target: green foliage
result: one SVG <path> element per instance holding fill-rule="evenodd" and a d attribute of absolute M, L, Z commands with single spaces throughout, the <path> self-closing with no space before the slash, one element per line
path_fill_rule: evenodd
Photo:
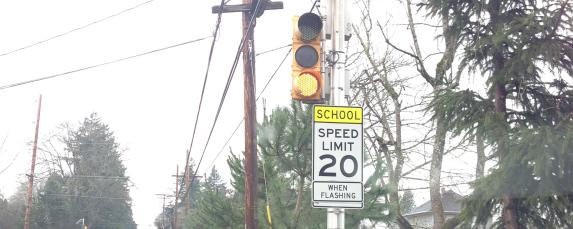
<path fill-rule="evenodd" d="M 46 219 L 44 228 L 66 228 L 73 227 L 73 224 L 78 220 L 73 217 L 74 214 L 71 212 L 72 206 L 72 202 L 63 197 L 58 197 L 66 192 L 66 184 L 64 178 L 57 174 L 51 174 L 48 178 L 40 194 L 38 206 L 40 206 L 43 210 L 42 214 Z"/>
<path fill-rule="evenodd" d="M 131 205 L 125 169 L 120 158 L 119 145 L 116 143 L 115 138 L 107 125 L 101 122 L 100 118 L 94 113 L 84 120 L 78 129 L 71 132 L 65 141 L 67 148 L 75 158 L 74 169 L 74 173 L 67 183 L 67 192 L 79 197 L 71 200 L 72 204 L 72 211 L 77 219 L 85 218 L 86 223 L 91 228 L 134 228 L 134 223 L 132 216 Z M 97 197 L 105 197 L 103 198 L 85 198 L 80 196 Z M 106 179 L 109 177 L 117 177 L 117 179 Z M 72 176 L 77 176 L 77 179 Z"/>
<path fill-rule="evenodd" d="M 72 161 L 72 172 L 63 174 L 51 171 L 44 182 L 36 182 L 31 215 L 31 228 L 54 229 L 71 229 L 80 227 L 74 223 L 83 218 L 90 229 L 106 228 L 113 229 L 124 229 L 136 227 L 132 217 L 131 206 L 128 187 L 128 179 L 125 175 L 125 168 L 121 161 L 119 147 L 109 127 L 98 118 L 96 114 L 92 114 L 76 129 L 70 129 L 63 141 L 72 158 L 66 159 Z M 7 205 L 4 213 L 4 207 L 0 208 L 0 228 L 21 228 L 23 224 L 26 189 L 24 183 L 8 202 L 0 200 L 0 205 Z"/>
<path fill-rule="evenodd" d="M 442 89 L 429 106 L 432 110 L 434 114 L 433 118 L 436 119 L 441 118 L 444 120 L 449 120 L 447 123 L 447 128 L 455 135 L 460 135 L 464 134 L 473 138 L 473 134 L 484 134 L 484 127 L 493 114 L 494 104 L 489 100 L 480 96 L 476 93 L 470 90 L 457 91 L 449 90 L 443 90 Z"/>
<path fill-rule="evenodd" d="M 275 108 L 270 116 L 265 116 L 258 129 L 259 160 L 258 165 L 258 209 L 259 228 L 326 228 L 326 210 L 311 208 L 311 165 L 312 158 L 311 138 L 312 128 L 311 124 L 312 112 L 309 107 L 304 107 L 299 103 L 293 102 L 290 108 Z M 235 154 L 231 154 L 227 160 L 230 169 L 232 178 L 231 185 L 233 190 L 227 189 L 221 180 L 216 170 L 212 171 L 206 181 L 202 183 L 196 207 L 191 210 L 191 214 L 185 218 L 185 228 L 242 228 L 244 211 L 244 161 Z M 383 212 L 388 212 L 388 205 L 380 203 L 380 198 L 388 193 L 378 183 L 382 177 L 383 171 L 379 162 L 374 173 L 365 183 L 365 209 L 346 211 L 346 227 L 351 228 L 358 228 L 365 220 L 370 223 L 381 222 L 389 222 L 390 217 Z M 270 210 L 270 220 L 268 216 L 267 205 Z"/>
<path fill-rule="evenodd" d="M 191 212 L 184 221 L 184 228 L 225 228 L 229 229 L 234 228 L 242 228 L 243 220 L 240 202 L 239 199 L 240 197 L 229 192 L 226 187 L 220 176 L 214 167 L 206 180 L 207 181 L 201 183 L 201 187 L 196 197 L 196 203 Z"/>
<path fill-rule="evenodd" d="M 11 197 L 7 199 L 1 198 L 0 201 L 0 228 L 23 228 L 23 221 L 25 202 L 26 191 L 27 185 L 23 182 L 18 188 L 15 194 L 11 196 Z"/>
<path fill-rule="evenodd" d="M 444 117 L 450 121 L 449 128 L 456 135 L 482 135 L 495 149 L 499 162 L 489 175 L 474 184 L 475 190 L 466 202 L 462 215 L 464 227 L 471 227 L 484 223 L 501 212 L 501 195 L 511 195 L 517 207 L 518 224 L 522 227 L 545 228 L 570 228 L 572 221 L 571 182 L 573 178 L 573 146 L 570 142 L 573 119 L 573 88 L 570 84 L 573 73 L 573 40 L 572 32 L 573 2 L 553 0 L 539 1 L 535 0 L 523 1 L 508 0 L 492 1 L 429 0 L 420 5 L 429 10 L 431 16 L 437 16 L 446 11 L 451 24 L 461 33 L 458 42 L 463 51 L 459 72 L 467 70 L 471 73 L 477 72 L 487 77 L 488 96 L 484 99 L 471 91 L 445 91 L 434 101 L 436 117 Z M 499 221 L 494 225 L 501 227 L 503 223 Z M 497 101 L 493 98 L 503 98 Z"/>
<path fill-rule="evenodd" d="M 533 129 L 520 129 L 514 134 L 510 158 L 500 163 L 500 167 L 494 170 L 491 175 L 480 181 L 476 185 L 476 190 L 468 200 L 467 208 L 463 210 L 465 216 L 475 216 L 483 222 L 500 210 L 496 205 L 499 201 L 500 193 L 509 193 L 518 200 L 520 224 L 536 228 L 571 228 L 571 220 L 570 215 L 573 210 L 573 196 L 571 192 L 573 188 L 573 141 L 573 121 L 566 121 L 555 126 L 546 126 Z M 494 209 L 491 212 L 483 209 Z"/>
<path fill-rule="evenodd" d="M 304 107 L 299 103 L 293 102 L 290 108 L 275 108 L 269 118 L 265 117 L 259 128 L 258 141 L 260 151 L 258 174 L 263 180 L 259 185 L 259 227 L 264 228 L 268 227 L 279 228 L 325 228 L 326 210 L 311 208 L 311 174 L 312 149 L 311 140 L 312 128 L 311 121 L 312 115 L 310 107 Z M 358 228 L 363 221 L 377 222 L 388 222 L 389 216 L 382 213 L 388 211 L 388 206 L 378 200 L 387 193 L 377 183 L 382 175 L 382 167 L 378 166 L 373 176 L 369 177 L 365 185 L 365 209 L 346 211 L 346 227 L 351 228 Z M 234 155 L 228 159 L 233 179 L 233 185 L 238 193 L 243 193 L 244 170 L 242 160 Z M 272 226 L 267 220 L 265 209 L 266 204 L 270 205 L 272 220 Z"/>
<path fill-rule="evenodd" d="M 400 208 L 402 212 L 406 214 L 412 211 L 415 207 L 416 206 L 415 203 L 414 197 L 412 191 L 408 190 L 406 190 L 403 194 L 400 200 Z"/>

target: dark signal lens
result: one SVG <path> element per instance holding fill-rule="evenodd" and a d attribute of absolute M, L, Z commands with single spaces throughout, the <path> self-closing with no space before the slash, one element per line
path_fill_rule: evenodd
<path fill-rule="evenodd" d="M 298 27 L 299 31 L 301 34 L 301 39 L 304 41 L 309 41 L 315 39 L 320 33 L 322 29 L 322 22 L 321 17 L 313 13 L 306 13 L 302 15 L 301 15 L 298 20 Z"/>
<path fill-rule="evenodd" d="M 298 65 L 303 66 L 301 67 L 309 68 L 315 66 L 317 63 L 319 58 L 318 53 L 316 49 L 309 45 L 303 45 L 298 48 L 295 52 L 295 59 Z"/>

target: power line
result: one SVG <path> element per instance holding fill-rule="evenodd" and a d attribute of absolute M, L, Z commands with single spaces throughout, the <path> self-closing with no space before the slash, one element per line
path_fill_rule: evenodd
<path fill-rule="evenodd" d="M 100 19 L 89 23 L 79 27 L 73 29 L 48 38 L 28 45 L 0 54 L 0 57 L 4 56 L 23 50 L 30 48 L 35 46 L 66 35 L 71 33 L 99 23 L 120 15 L 129 11 L 133 10 L 153 1 L 155 0 L 149 0 L 147 1 L 139 4 L 129 8 L 123 10 L 116 13 Z"/>
<path fill-rule="evenodd" d="M 320 0 L 315 0 L 309 12 L 312 12 L 315 8 L 317 4 L 319 1 Z"/>
<path fill-rule="evenodd" d="M 252 29 L 254 23 L 255 15 L 251 15 L 251 17 L 246 31 L 239 44 L 235 57 L 234 62 L 231 68 L 224 91 L 219 104 L 215 117 L 208 136 L 205 146 L 202 152 L 195 171 L 191 181 L 187 187 L 185 192 L 187 197 L 191 185 L 194 181 L 203 159 L 205 153 L 213 132 L 216 124 L 223 104 L 225 99 L 236 69 L 238 64 L 239 56 L 240 58 L 241 51 L 249 34 Z M 260 5 L 261 1 L 257 1 L 257 3 L 254 8 L 254 12 L 258 12 Z"/>
<path fill-rule="evenodd" d="M 244 121 L 244 117 L 238 124 L 237 126 L 229 137 L 221 148 L 220 150 L 207 168 L 206 172 L 210 169 L 211 169 L 217 159 L 221 154 L 232 138 L 243 123 Z M 256 99 L 257 102 L 267 88 L 267 87 L 274 78 L 276 74 L 286 60 L 289 55 L 291 52 L 292 48 L 287 51 L 287 52 L 285 56 L 282 60 L 269 79 L 259 94 Z"/>
<path fill-rule="evenodd" d="M 280 49 L 292 46 L 292 44 L 289 44 L 282 46 L 272 49 L 264 51 L 260 53 L 257 53 L 255 56 L 263 55 L 264 54 L 275 51 L 280 50 Z"/>
<path fill-rule="evenodd" d="M 19 155 L 20 155 L 21 151 L 17 152 L 15 156 L 14 156 L 10 162 L 4 169 L 0 170 L 0 174 L 4 173 L 7 170 L 11 167 Z"/>
<path fill-rule="evenodd" d="M 469 185 L 473 183 L 474 182 L 458 182 L 460 183 L 445 184 L 441 184 L 440 187 L 449 187 L 463 185 Z M 427 186 L 425 187 L 407 188 L 402 188 L 398 190 L 400 191 L 408 191 L 421 190 L 425 190 L 431 188 Z"/>
<path fill-rule="evenodd" d="M 213 34 L 213 38 L 211 43 L 206 70 L 203 83 L 199 102 L 192 134 L 191 142 L 186 154 L 186 160 L 184 172 L 184 175 L 187 176 L 190 156 L 191 150 L 193 145 L 200 113 L 201 111 L 203 99 L 210 68 L 214 49 L 218 32 L 220 28 L 221 19 L 222 15 L 222 10 L 218 15 L 217 20 Z M 225 5 L 224 0 L 221 0 L 221 6 Z"/>
<path fill-rule="evenodd" d="M 118 59 L 101 63 L 69 71 L 57 74 L 42 77 L 30 80 L 20 82 L 6 85 L 0 86 L 0 90 L 2 90 L 31 83 L 37 82 L 62 76 L 67 75 L 78 72 L 115 63 L 139 57 L 158 52 L 177 47 L 185 45 L 207 39 L 212 36 L 205 37 L 180 43 L 157 49 L 138 54 Z"/>
<path fill-rule="evenodd" d="M 67 178 L 73 179 L 88 178 L 105 179 L 119 179 L 128 180 L 129 178 L 130 177 L 120 176 L 105 176 L 87 175 L 72 175 L 74 176 L 66 177 Z"/>
<path fill-rule="evenodd" d="M 79 195 L 61 194 L 39 194 L 42 196 L 46 196 L 63 197 L 69 197 L 80 198 L 99 199 L 106 199 L 123 200 L 127 200 L 131 198 L 115 197 L 96 196 L 85 196 Z"/>

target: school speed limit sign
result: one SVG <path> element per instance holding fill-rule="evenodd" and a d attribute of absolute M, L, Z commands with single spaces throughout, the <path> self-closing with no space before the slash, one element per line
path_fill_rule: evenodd
<path fill-rule="evenodd" d="M 358 107 L 346 107 L 315 105 L 313 108 L 313 157 L 312 206 L 316 208 L 363 208 L 363 129 L 362 108 Z"/>

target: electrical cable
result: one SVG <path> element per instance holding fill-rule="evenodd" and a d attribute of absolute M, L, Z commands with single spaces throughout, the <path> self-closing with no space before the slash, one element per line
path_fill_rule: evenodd
<path fill-rule="evenodd" d="M 319 1 L 320 0 L 315 0 L 312 6 L 312 7 L 309 12 L 311 12 L 315 9 L 316 5 Z"/>
<path fill-rule="evenodd" d="M 134 55 L 122 58 L 93 65 L 61 73 L 42 77 L 30 80 L 20 82 L 6 85 L 0 86 L 0 90 L 2 90 L 31 83 L 54 78 L 82 71 L 115 63 L 139 57 L 158 52 L 177 47 L 185 45 L 207 39 L 212 36 L 209 36 L 201 38 L 180 43 L 157 49 Z"/>
<path fill-rule="evenodd" d="M 131 198 L 113 197 L 95 196 L 86 196 L 78 195 L 60 194 L 39 194 L 42 196 L 46 196 L 63 197 L 73 197 L 82 198 L 99 199 L 106 199 L 123 200 L 127 200 Z"/>
<path fill-rule="evenodd" d="M 266 51 L 260 52 L 262 53 L 257 53 L 255 56 L 263 55 L 264 54 L 275 51 L 279 50 L 283 48 L 290 47 L 293 45 L 291 44 L 287 44 L 289 45 L 286 45 L 272 49 Z"/>
<path fill-rule="evenodd" d="M 0 54 L 0 57 L 4 56 L 23 50 L 30 48 L 43 43 L 47 42 L 56 38 L 61 37 L 76 31 L 81 30 L 92 25 L 102 22 L 114 17 L 118 16 L 122 14 L 140 7 L 153 1 L 155 0 L 149 0 L 147 1 L 139 4 L 123 10 L 116 13 L 100 19 L 89 23 L 84 25 L 62 33 L 34 43 L 7 52 Z"/>
<path fill-rule="evenodd" d="M 205 91 L 207 81 L 211 64 L 214 48 L 216 41 L 217 35 L 220 28 L 221 19 L 222 15 L 222 9 L 218 14 L 214 32 L 213 33 L 213 38 L 211 43 L 206 70 L 202 87 L 199 104 L 193 129 L 191 141 L 189 148 L 186 153 L 186 159 L 185 163 L 184 174 L 185 178 L 187 178 L 189 166 L 190 159 L 190 155 L 193 145 L 198 123 Z M 224 0 L 221 0 L 220 8 L 225 4 Z M 189 186 L 191 185 L 186 185 Z"/>
<path fill-rule="evenodd" d="M 4 169 L 0 170 L 0 174 L 4 173 L 4 172 L 10 168 L 18 156 L 19 156 L 20 152 L 18 152 L 13 158 L 11 161 Z M 1 152 L 8 136 L 7 134 L 3 140 L 2 144 L 0 146 L 0 152 Z"/>
<path fill-rule="evenodd" d="M 0 174 L 4 173 L 4 172 L 10 168 L 18 157 L 20 155 L 21 151 L 19 151 L 12 159 L 10 162 L 4 169 L 0 170 Z"/>
<path fill-rule="evenodd" d="M 205 171 L 207 171 L 212 168 L 212 167 L 217 159 L 221 154 L 232 138 L 243 123 L 244 121 L 244 117 L 238 124 L 234 131 L 232 133 L 221 148 L 220 150 Z M 276 74 L 282 66 L 291 52 L 292 48 L 287 51 L 287 52 L 285 56 L 282 60 L 269 79 L 259 94 L 256 99 L 256 101 L 258 101 L 270 83 L 274 78 Z"/>
<path fill-rule="evenodd" d="M 252 14 L 246 31 L 239 44 L 238 49 L 236 53 L 235 59 L 230 71 L 225 88 L 218 107 L 215 117 L 205 144 L 205 146 L 202 152 L 195 171 L 191 179 L 192 179 L 188 186 L 186 188 L 186 197 L 191 185 L 194 181 L 201 164 L 213 132 L 219 116 L 223 104 L 225 99 L 236 69 L 238 64 L 238 62 L 241 52 L 249 34 L 251 33 L 252 28 L 254 25 L 255 16 L 256 15 Z M 258 12 L 261 1 L 258 0 L 253 12 Z"/>

